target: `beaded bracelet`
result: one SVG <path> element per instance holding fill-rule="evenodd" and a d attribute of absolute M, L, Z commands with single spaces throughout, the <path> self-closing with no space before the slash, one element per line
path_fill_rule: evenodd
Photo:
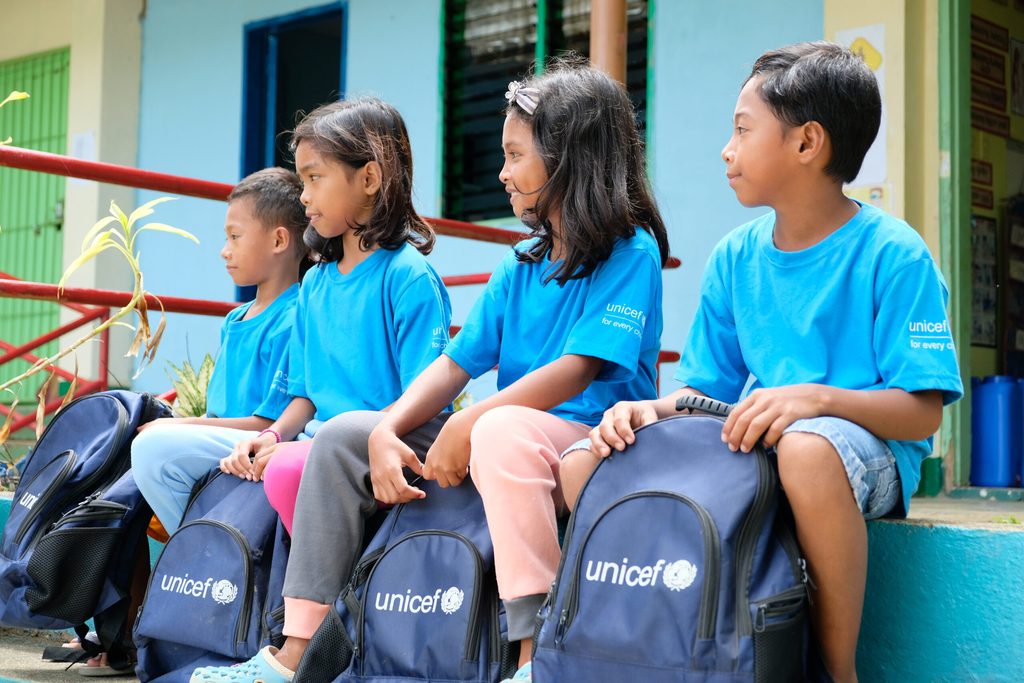
<path fill-rule="evenodd" d="M 282 439 L 280 433 L 273 429 L 267 428 L 260 432 L 258 436 L 261 436 L 268 433 L 272 434 L 275 438 L 277 444 L 281 443 Z"/>

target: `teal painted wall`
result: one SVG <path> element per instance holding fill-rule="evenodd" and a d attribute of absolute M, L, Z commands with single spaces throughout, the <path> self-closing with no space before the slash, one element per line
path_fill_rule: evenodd
<path fill-rule="evenodd" d="M 1005 530 L 971 529 L 918 523 L 886 521 L 869 524 L 869 576 L 858 653 L 858 673 L 861 680 L 873 683 L 924 681 L 931 683 L 963 683 L 969 681 L 995 683 L 1024 681 L 1024 530 L 1009 527 Z"/>

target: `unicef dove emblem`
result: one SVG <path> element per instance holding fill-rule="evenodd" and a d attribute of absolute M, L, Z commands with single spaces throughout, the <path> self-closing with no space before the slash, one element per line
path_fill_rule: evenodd
<path fill-rule="evenodd" d="M 458 611 L 463 603 L 464 597 L 464 592 L 456 587 L 451 587 L 444 592 L 441 599 L 441 609 L 445 614 L 450 615 Z"/>
<path fill-rule="evenodd" d="M 685 589 L 693 583 L 697 574 L 697 569 L 695 565 L 686 560 L 680 560 L 666 566 L 663 576 L 664 585 L 673 591 L 680 591 Z"/>

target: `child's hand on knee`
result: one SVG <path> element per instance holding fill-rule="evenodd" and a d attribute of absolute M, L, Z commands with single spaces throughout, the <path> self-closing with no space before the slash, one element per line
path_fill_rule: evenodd
<path fill-rule="evenodd" d="M 371 483 L 375 498 L 384 504 L 396 504 L 426 497 L 425 493 L 407 482 L 402 468 L 407 467 L 417 474 L 422 474 L 422 464 L 413 450 L 403 442 L 390 430 L 374 429 L 369 438 L 369 462 Z"/>
<path fill-rule="evenodd" d="M 455 413 L 445 424 L 427 453 L 423 471 L 424 478 L 437 481 L 441 487 L 458 486 L 467 475 L 470 456 L 470 433 L 472 429 L 472 422 L 464 417 L 464 413 Z"/>
<path fill-rule="evenodd" d="M 622 451 L 635 440 L 634 430 L 647 424 L 657 421 L 658 415 L 649 401 L 621 401 L 605 412 L 600 424 L 591 431 L 589 437 L 591 441 L 590 450 L 599 457 L 607 457 L 614 451 Z"/>
<path fill-rule="evenodd" d="M 816 384 L 800 384 L 768 389 L 757 389 L 732 410 L 723 427 L 722 439 L 732 451 L 750 452 L 760 439 L 769 447 L 777 444 L 785 429 L 798 419 L 817 417 L 823 414 L 828 387 Z"/>
<path fill-rule="evenodd" d="M 252 461 L 252 473 L 254 482 L 262 480 L 264 471 L 270 460 L 279 450 L 283 444 L 276 443 L 259 451 L 255 455 Z"/>

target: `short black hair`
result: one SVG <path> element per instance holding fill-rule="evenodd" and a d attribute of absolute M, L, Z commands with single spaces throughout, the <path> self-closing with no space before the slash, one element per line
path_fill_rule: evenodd
<path fill-rule="evenodd" d="M 825 170 L 827 174 L 844 182 L 851 182 L 856 178 L 867 152 L 877 135 L 881 118 L 881 99 L 876 78 L 863 59 L 839 44 L 823 41 L 798 43 L 767 52 L 757 59 L 745 84 L 755 78 L 763 79 L 758 89 L 759 94 L 780 121 L 791 126 L 798 126 L 815 120 L 824 128 L 831 142 L 832 155 Z"/>
<path fill-rule="evenodd" d="M 228 198 L 229 203 L 243 199 L 249 199 L 249 210 L 253 216 L 265 229 L 270 230 L 280 226 L 286 228 L 290 234 L 294 250 L 297 255 L 305 255 L 306 249 L 303 243 L 303 234 L 308 224 L 300 198 L 302 191 L 302 184 L 296 173 L 284 168 L 272 167 L 257 171 L 243 178 L 233 189 Z"/>

